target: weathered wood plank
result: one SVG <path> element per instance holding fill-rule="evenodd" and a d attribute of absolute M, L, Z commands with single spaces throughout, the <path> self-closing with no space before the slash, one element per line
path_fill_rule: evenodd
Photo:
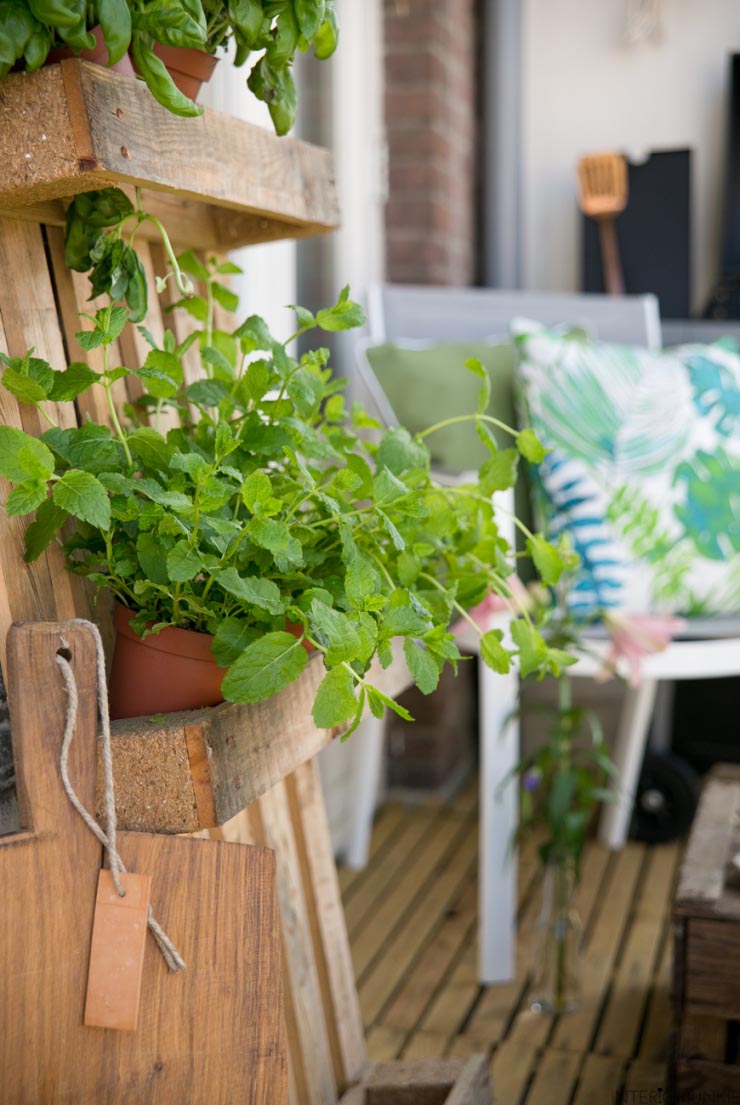
<path fill-rule="evenodd" d="M 710 914 L 716 910 L 724 911 L 723 893 L 725 886 L 725 870 L 736 831 L 735 817 L 740 807 L 740 770 L 734 778 L 710 778 L 704 785 L 695 821 L 681 868 L 676 895 L 675 914 L 695 915 L 700 911 Z M 740 917 L 740 896 L 733 894 L 738 903 L 734 913 Z"/>
<path fill-rule="evenodd" d="M 288 800 L 293 824 L 324 1008 L 337 1086 L 345 1085 L 358 1075 L 365 1061 L 364 1034 L 345 920 L 342 908 L 327 818 L 316 761 L 312 760 L 298 768 L 286 781 Z"/>
<path fill-rule="evenodd" d="M 89 808 L 94 792 L 96 713 L 95 641 L 82 627 L 48 623 L 14 627 L 9 637 L 9 690 L 19 786 L 20 821 L 28 831 L 0 838 L 0 1006 L 5 1012 L 0 1042 L 3 1105 L 72 1102 L 82 1105 L 114 1105 L 126 1097 L 144 1105 L 181 1105 L 183 1101 L 242 1102 L 246 1105 L 286 1105 L 287 1083 L 279 952 L 275 860 L 269 850 L 121 832 L 117 844 L 127 866 L 152 876 L 152 902 L 156 915 L 185 958 L 189 969 L 171 976 L 150 937 L 146 937 L 140 1027 L 135 1033 L 85 1029 L 83 1014 L 96 885 L 103 851 L 69 802 L 59 776 L 59 756 L 67 699 L 56 657 L 64 633 L 79 694 L 78 732 L 69 753 L 69 772 L 82 802 Z"/>
<path fill-rule="evenodd" d="M 224 704 L 213 709 L 167 715 L 164 721 L 136 718 L 114 722 L 112 729 L 117 798 L 121 828 L 171 833 L 189 833 L 223 824 L 310 758 L 343 730 L 317 729 L 310 714 L 315 692 L 326 671 L 319 657 L 314 656 L 298 680 L 267 702 L 251 705 Z M 409 683 L 409 675 L 399 651 L 393 665 L 385 673 L 378 664 L 369 678 L 386 693 L 394 696 Z"/>
<path fill-rule="evenodd" d="M 213 237 L 196 243 L 191 235 L 172 233 L 176 241 L 230 249 L 249 242 L 322 233 L 336 228 L 339 223 L 331 153 L 295 139 L 280 139 L 266 130 L 209 110 L 197 119 L 182 119 L 168 112 L 154 101 L 144 85 L 88 63 L 72 59 L 30 74 L 11 75 L 4 81 L 0 106 L 0 204 L 4 208 L 40 204 L 115 183 L 127 183 L 166 193 L 177 193 L 178 201 L 196 200 L 209 206 Z"/>

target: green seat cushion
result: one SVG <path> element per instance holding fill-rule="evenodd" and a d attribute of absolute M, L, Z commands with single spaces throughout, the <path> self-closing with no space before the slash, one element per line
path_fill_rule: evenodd
<path fill-rule="evenodd" d="M 485 343 L 438 344 L 426 346 L 387 343 L 368 348 L 366 352 L 368 360 L 400 423 L 415 434 L 442 420 L 475 412 L 480 381 L 464 366 L 469 358 L 479 359 L 488 372 L 491 382 L 491 397 L 488 412 L 508 425 L 515 426 L 513 384 L 517 353 L 512 343 L 508 341 L 499 344 Z M 452 473 L 478 468 L 488 456 L 471 422 L 446 427 L 429 436 L 427 441 L 435 465 Z M 505 434 L 496 432 L 502 445 L 508 445 Z"/>

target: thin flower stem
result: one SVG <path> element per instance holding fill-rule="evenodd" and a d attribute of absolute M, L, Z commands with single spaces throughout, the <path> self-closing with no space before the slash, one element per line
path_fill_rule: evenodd
<path fill-rule="evenodd" d="M 449 426 L 466 422 L 476 422 L 481 421 L 493 424 L 515 438 L 516 438 L 519 432 L 493 416 L 481 414 L 472 414 L 468 415 L 460 415 L 446 419 L 435 424 L 416 435 L 417 439 L 421 440 L 433 433 Z"/>

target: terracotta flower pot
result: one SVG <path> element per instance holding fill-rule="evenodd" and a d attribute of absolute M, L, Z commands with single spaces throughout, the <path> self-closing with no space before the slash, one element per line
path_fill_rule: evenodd
<path fill-rule="evenodd" d="M 226 670 L 218 666 L 211 652 L 212 635 L 176 628 L 167 628 L 144 639 L 135 634 L 129 624 L 134 613 L 116 602 L 114 620 L 117 634 L 109 690 L 110 716 L 114 718 L 142 716 L 214 706 L 223 701 L 221 686 Z"/>
<path fill-rule="evenodd" d="M 183 48 L 157 43 L 154 46 L 154 52 L 164 63 L 177 88 L 192 100 L 197 100 L 202 84 L 207 83 L 212 75 L 218 61 L 217 56 L 192 48 Z"/>
<path fill-rule="evenodd" d="M 127 53 L 111 67 L 107 67 L 108 50 L 103 38 L 101 26 L 96 26 L 91 30 L 96 40 L 95 49 L 83 50 L 77 55 L 69 46 L 61 46 L 50 52 L 47 58 L 47 64 L 52 64 L 71 57 L 79 57 L 127 76 L 135 77 L 135 73 L 131 59 Z"/>

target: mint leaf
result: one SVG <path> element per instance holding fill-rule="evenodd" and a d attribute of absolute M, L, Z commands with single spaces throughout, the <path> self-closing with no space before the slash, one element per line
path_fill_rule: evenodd
<path fill-rule="evenodd" d="M 546 450 L 532 429 L 527 428 L 519 432 L 516 437 L 516 446 L 522 456 L 531 463 L 539 464 L 543 461 L 546 455 Z"/>
<path fill-rule="evenodd" d="M 17 485 L 9 494 L 6 500 L 5 507 L 6 513 L 10 516 L 27 514 L 36 510 L 44 501 L 47 497 L 47 486 L 46 482 L 40 483 L 36 481 Z"/>
<path fill-rule="evenodd" d="M 280 631 L 267 634 L 249 644 L 229 670 L 221 688 L 226 699 L 236 702 L 253 703 L 266 700 L 281 691 L 298 677 L 304 669 L 309 655 L 297 638 L 286 632 Z"/>
<path fill-rule="evenodd" d="M 540 670 L 547 660 L 548 652 L 547 645 L 539 632 L 527 622 L 520 618 L 511 622 L 511 635 L 519 650 L 519 657 L 520 673 L 523 678 L 536 671 Z"/>
<path fill-rule="evenodd" d="M 514 485 L 516 481 L 519 455 L 515 449 L 505 449 L 497 452 L 486 460 L 481 467 L 479 473 L 479 483 L 482 494 L 488 497 L 497 491 L 506 490 Z"/>
<path fill-rule="evenodd" d="M 145 532 L 139 534 L 136 541 L 136 551 L 141 569 L 147 579 L 156 584 L 167 585 L 169 581 L 166 552 L 162 545 L 160 540 L 151 533 Z"/>
<path fill-rule="evenodd" d="M 9 367 L 4 370 L 2 380 L 4 387 L 23 403 L 36 404 L 45 400 L 49 391 L 40 383 L 14 368 Z M 51 386 L 51 380 L 48 385 Z"/>
<path fill-rule="evenodd" d="M 312 716 L 315 723 L 319 728 L 333 728 L 343 724 L 355 715 L 358 705 L 354 692 L 354 680 L 350 671 L 341 665 L 329 671 L 319 686 L 312 710 Z"/>
<path fill-rule="evenodd" d="M 52 495 L 55 503 L 74 517 L 89 523 L 98 529 L 106 531 L 110 528 L 111 520 L 110 500 L 103 486 L 93 474 L 76 469 L 67 472 L 54 486 Z"/>
<path fill-rule="evenodd" d="M 321 643 L 328 646 L 326 661 L 328 665 L 335 666 L 343 661 L 349 661 L 356 657 L 360 644 L 359 636 L 350 618 L 326 605 L 317 599 L 313 599 L 309 613 L 311 622 L 317 631 Z"/>
<path fill-rule="evenodd" d="M 423 694 L 428 695 L 436 689 L 439 682 L 440 674 L 439 667 L 432 654 L 408 636 L 404 642 L 404 653 L 409 670 L 418 688 Z"/>
<path fill-rule="evenodd" d="M 50 499 L 46 499 L 38 508 L 35 520 L 27 529 L 25 535 L 25 560 L 30 563 L 37 559 L 49 546 L 69 516 Z"/>
<path fill-rule="evenodd" d="M 25 481 L 29 476 L 37 476 L 37 471 L 28 469 L 34 457 L 33 469 L 37 467 L 49 477 L 54 471 L 54 456 L 42 441 L 14 427 L 0 426 L 0 475 L 15 483 Z M 21 455 L 21 450 L 28 450 Z"/>
<path fill-rule="evenodd" d="M 261 317 L 252 314 L 234 332 L 234 337 L 241 340 L 243 352 L 249 352 L 256 350 L 270 351 L 272 346 L 272 338 L 265 322 Z"/>
<path fill-rule="evenodd" d="M 345 592 L 350 603 L 353 607 L 362 608 L 367 598 L 376 594 L 378 590 L 378 578 L 371 562 L 359 554 L 355 554 L 348 560 L 345 581 Z"/>
<path fill-rule="evenodd" d="M 326 308 L 318 311 L 316 315 L 316 323 L 323 330 L 329 332 L 338 332 L 364 325 L 366 319 L 365 314 L 360 305 L 348 299 L 348 286 L 346 286 L 340 294 L 337 304 L 331 308 Z"/>
<path fill-rule="evenodd" d="M 477 411 L 480 415 L 486 412 L 490 401 L 491 389 L 491 383 L 488 373 L 480 360 L 476 358 L 470 358 L 465 361 L 465 367 L 481 380 L 481 386 L 479 392 L 477 406 Z"/>
<path fill-rule="evenodd" d="M 557 584 L 560 579 L 564 569 L 564 564 L 560 554 L 556 548 L 539 535 L 533 535 L 527 538 L 526 547 L 544 583 L 551 587 Z"/>
<path fill-rule="evenodd" d="M 281 571 L 285 571 L 292 567 L 299 566 L 303 563 L 303 554 L 300 542 L 290 534 L 287 524 L 283 522 L 268 518 L 255 517 L 249 524 L 248 531 L 250 537 L 254 543 L 270 552 L 273 556 L 278 567 Z"/>
<path fill-rule="evenodd" d="M 52 401 L 62 402 L 74 400 L 96 382 L 99 376 L 85 363 L 73 363 L 64 372 L 55 372 L 49 396 Z"/>
<path fill-rule="evenodd" d="M 510 656 L 502 645 L 503 631 L 496 629 L 484 633 L 481 638 L 481 655 L 486 665 L 494 671 L 501 674 L 507 674 L 510 669 Z"/>
<path fill-rule="evenodd" d="M 242 487 L 242 499 L 249 510 L 254 514 L 259 513 L 261 508 L 267 504 L 272 497 L 272 485 L 268 475 L 258 468 L 248 476 Z"/>
<path fill-rule="evenodd" d="M 225 590 L 247 604 L 255 606 L 273 615 L 283 614 L 288 606 L 281 597 L 279 588 L 273 581 L 252 576 L 242 577 L 233 567 L 215 573 L 216 580 Z"/>
<path fill-rule="evenodd" d="M 127 439 L 131 452 L 144 467 L 153 469 L 157 471 L 166 471 L 174 451 L 173 446 L 166 442 L 162 435 L 152 428 L 143 427 L 128 434 Z"/>
<path fill-rule="evenodd" d="M 262 636 L 261 631 L 236 617 L 227 617 L 220 622 L 216 632 L 212 646 L 212 652 L 219 666 L 228 667 L 234 663 L 250 643 Z"/>
<path fill-rule="evenodd" d="M 201 557 L 198 552 L 190 547 L 187 541 L 183 539 L 177 542 L 173 548 L 168 552 L 166 561 L 168 578 L 174 582 L 186 582 L 194 578 L 200 571 L 202 567 Z"/>
<path fill-rule="evenodd" d="M 144 381 L 150 394 L 156 398 L 163 399 L 172 397 L 183 384 L 184 374 L 181 362 L 174 354 L 159 350 L 150 350 L 142 367 L 134 372 L 137 377 Z"/>
<path fill-rule="evenodd" d="M 401 427 L 394 427 L 386 431 L 381 441 L 377 458 L 378 467 L 385 467 L 396 476 L 410 469 L 429 467 L 430 455 L 426 446 L 412 437 L 408 430 Z"/>
<path fill-rule="evenodd" d="M 368 686 L 368 696 L 372 713 L 377 717 L 382 717 L 382 713 L 378 713 L 381 704 L 390 709 L 398 716 L 404 720 L 410 722 L 414 720 L 408 710 L 400 704 L 376 688 Z"/>

